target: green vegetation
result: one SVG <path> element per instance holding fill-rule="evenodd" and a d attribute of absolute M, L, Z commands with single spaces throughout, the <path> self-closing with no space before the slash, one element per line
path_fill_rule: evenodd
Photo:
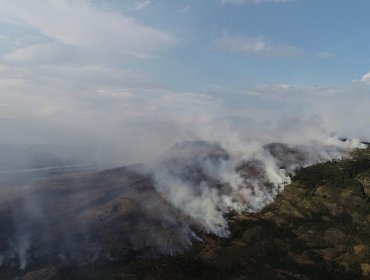
<path fill-rule="evenodd" d="M 359 150 L 355 152 L 352 158 L 340 161 L 333 161 L 315 165 L 303 169 L 295 176 L 294 181 L 301 181 L 305 186 L 310 188 L 314 188 L 320 185 L 324 184 L 340 188 L 354 186 L 355 188 L 358 187 L 360 182 L 357 180 L 357 176 L 366 171 L 370 169 L 370 155 L 369 149 L 364 150 Z"/>

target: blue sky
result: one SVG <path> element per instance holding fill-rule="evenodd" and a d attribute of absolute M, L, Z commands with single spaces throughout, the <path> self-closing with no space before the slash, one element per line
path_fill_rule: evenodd
<path fill-rule="evenodd" d="M 106 126 L 132 122 L 191 121 L 209 119 L 241 119 L 261 124 L 283 118 L 320 116 L 330 130 L 361 137 L 370 137 L 366 120 L 370 117 L 370 53 L 369 26 L 370 2 L 365 0 L 348 1 L 288 0 L 91 0 L 5 0 L 0 2 L 0 119 L 68 126 L 93 127 L 100 123 Z"/>
<path fill-rule="evenodd" d="M 207 1 L 173 1 L 170 5 L 168 1 L 154 1 L 143 10 L 130 12 L 130 15 L 135 16 L 142 21 L 168 31 L 175 35 L 179 41 L 176 47 L 166 54 L 160 62 L 166 68 L 158 72 L 157 66 L 150 74 L 164 81 L 172 76 L 174 83 L 170 82 L 174 87 L 195 90 L 204 89 L 210 84 L 236 84 L 267 83 L 320 84 L 329 85 L 347 83 L 367 72 L 369 63 L 368 54 L 369 38 L 368 34 L 370 5 L 368 1 L 333 1 L 290 1 L 282 3 L 269 2 L 257 4 L 222 4 L 218 1 L 209 0 Z M 297 50 L 285 53 L 254 53 L 240 50 L 230 51 L 231 46 L 217 49 L 213 43 L 225 34 L 230 41 L 238 35 L 241 45 L 245 40 L 254 38 L 258 41 L 267 41 L 273 47 L 291 47 Z M 181 11 L 187 7 L 188 12 L 182 15 Z M 148 71 L 148 67 L 143 67 Z"/>

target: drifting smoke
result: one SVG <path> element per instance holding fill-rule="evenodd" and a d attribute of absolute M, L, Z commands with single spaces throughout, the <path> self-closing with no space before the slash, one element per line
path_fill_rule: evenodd
<path fill-rule="evenodd" d="M 273 201 L 277 194 L 282 191 L 296 170 L 320 162 L 348 157 L 352 149 L 365 147 L 358 140 L 342 141 L 328 133 L 318 124 L 319 120 L 315 119 L 304 122 L 286 121 L 267 132 L 251 129 L 244 130 L 221 124 L 198 124 L 189 140 L 180 142 L 151 162 L 99 172 L 62 174 L 43 177 L 22 189 L 19 194 L 0 203 L 0 265 L 16 266 L 22 269 L 41 263 L 61 263 L 65 265 L 90 263 L 102 259 L 107 261 L 125 260 L 133 255 L 149 257 L 165 254 L 173 255 L 188 249 L 194 239 L 200 238 L 201 231 L 224 237 L 230 235 L 226 215 L 231 212 L 248 213 L 257 212 Z"/>
<path fill-rule="evenodd" d="M 257 212 L 273 201 L 277 194 L 283 190 L 284 186 L 290 182 L 290 177 L 297 169 L 321 162 L 331 160 L 338 159 L 349 156 L 349 151 L 355 148 L 364 148 L 365 146 L 356 140 L 341 141 L 337 138 L 332 137 L 325 140 L 326 144 L 308 141 L 306 145 L 291 145 L 276 143 L 261 145 L 253 141 L 244 143 L 246 153 L 233 153 L 224 143 L 210 144 L 203 142 L 186 142 L 178 145 L 166 155 L 166 159 L 154 167 L 155 184 L 157 191 L 163 195 L 169 203 L 180 210 L 206 231 L 223 237 L 228 236 L 229 232 L 225 215 L 229 212 Z"/>

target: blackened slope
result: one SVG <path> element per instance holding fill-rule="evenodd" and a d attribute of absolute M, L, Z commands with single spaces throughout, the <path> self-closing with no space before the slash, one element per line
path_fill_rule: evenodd
<path fill-rule="evenodd" d="M 131 259 L 134 254 L 153 256 L 181 251 L 189 246 L 188 234 L 179 217 L 177 211 L 167 204 L 155 190 L 150 177 L 139 174 L 127 168 L 123 168 L 104 172 L 78 175 L 57 176 L 37 182 L 19 195 L 0 204 L 0 254 L 2 264 L 6 267 L 22 268 L 19 244 L 25 243 L 23 251 L 27 270 L 50 264 L 79 265 L 97 260 L 121 260 Z"/>

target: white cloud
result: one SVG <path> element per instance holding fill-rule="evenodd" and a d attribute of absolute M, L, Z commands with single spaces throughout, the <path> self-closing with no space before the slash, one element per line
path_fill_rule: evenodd
<path fill-rule="evenodd" d="M 190 6 L 186 6 L 180 9 L 180 11 L 181 13 L 186 14 L 190 12 L 191 11 L 191 7 Z"/>
<path fill-rule="evenodd" d="M 145 0 L 147 1 L 142 1 L 137 3 L 134 8 L 134 10 L 141 10 L 146 8 L 151 4 L 151 0 Z"/>
<path fill-rule="evenodd" d="M 339 88 L 333 87 L 318 86 L 306 85 L 284 84 L 261 84 L 249 87 L 246 89 L 241 91 L 240 94 L 245 95 L 253 99 L 258 100 L 256 99 L 264 100 L 264 102 L 270 102 L 275 103 L 278 107 L 283 103 L 291 105 L 287 106 L 286 110 L 294 110 L 299 108 L 298 103 L 306 103 L 306 108 L 313 109 L 307 104 L 311 104 L 312 100 L 316 100 L 322 98 L 332 98 L 338 96 L 341 92 Z M 265 115 L 269 118 L 271 116 Z M 299 113 L 297 110 L 297 114 Z"/>
<path fill-rule="evenodd" d="M 32 70 L 27 70 L 23 67 L 0 65 L 0 98 L 1 102 L 0 115 L 8 118 L 35 119 L 47 116 L 50 122 L 69 124 L 103 124 L 118 120 L 124 121 L 133 120 L 147 120 L 186 119 L 193 115 L 211 110 L 217 105 L 217 99 L 203 94 L 191 92 L 179 92 L 162 87 L 144 76 L 127 70 L 94 66 L 79 67 L 75 66 L 33 66 Z"/>
<path fill-rule="evenodd" d="M 370 85 L 370 72 L 366 74 L 359 80 L 362 82 L 368 85 Z"/>
<path fill-rule="evenodd" d="M 316 52 L 316 56 L 322 59 L 330 59 L 336 57 L 331 53 L 327 52 L 323 52 L 319 51 L 321 52 Z"/>
<path fill-rule="evenodd" d="M 3 55 L 3 60 L 10 62 L 38 62 L 45 63 L 49 62 L 54 63 L 59 61 L 57 60 L 65 61 L 66 58 L 70 58 L 76 50 L 73 46 L 60 44 L 56 43 L 44 43 L 42 44 L 36 44 L 18 48 Z"/>
<path fill-rule="evenodd" d="M 165 50 L 171 47 L 175 44 L 176 40 L 172 35 L 160 30 L 146 26 L 138 22 L 134 19 L 112 11 L 104 11 L 97 8 L 88 0 L 69 1 L 65 0 L 56 1 L 46 0 L 13 1 L 9 0 L 0 1 L 0 18 L 22 25 L 26 28 L 32 27 L 54 42 L 50 47 L 59 45 L 83 48 L 87 50 L 96 50 L 96 53 L 101 52 L 111 52 L 121 55 L 125 55 L 141 57 L 148 57 Z M 143 2 L 139 8 L 150 3 Z"/>
<path fill-rule="evenodd" d="M 272 42 L 267 38 L 263 36 L 251 37 L 235 35 L 229 35 L 225 32 L 222 36 L 213 41 L 212 46 L 216 49 L 232 53 L 241 54 L 252 56 L 273 57 L 287 57 L 301 55 L 305 52 L 302 50 L 296 47 L 283 44 L 277 44 Z"/>
<path fill-rule="evenodd" d="M 296 0 L 220 0 L 218 1 L 222 4 L 238 4 L 236 5 L 244 4 L 254 4 L 256 5 L 266 3 L 283 3 L 292 2 Z"/>
<path fill-rule="evenodd" d="M 97 150 L 102 149 L 115 150 L 114 157 L 123 161 L 134 162 L 146 159 L 158 154 L 172 145 L 179 139 L 183 127 L 178 123 L 186 122 L 190 119 L 203 114 L 215 115 L 212 111 L 218 111 L 219 101 L 214 97 L 194 92 L 180 92 L 168 89 L 152 81 L 143 75 L 123 69 L 99 66 L 57 65 L 21 65 L 15 64 L 0 64 L 0 127 L 4 133 L 0 136 L 0 143 L 6 143 L 16 141 L 23 143 L 57 143 L 79 145 L 91 145 Z"/>
<path fill-rule="evenodd" d="M 370 112 L 368 109 L 370 105 L 370 98 L 367 87 L 358 83 L 337 86 L 316 86 L 308 85 L 274 84 L 258 85 L 249 88 L 240 94 L 246 94 L 245 100 L 251 103 L 254 108 L 256 104 L 260 104 L 256 107 L 261 109 L 262 119 L 266 121 L 276 119 L 293 116 L 308 117 L 314 115 L 318 115 L 322 117 L 325 123 L 330 130 L 344 136 L 351 137 L 358 137 L 362 139 L 370 139 L 370 133 L 368 129 L 368 120 L 370 117 Z M 370 74 L 368 78 L 370 82 Z"/>

